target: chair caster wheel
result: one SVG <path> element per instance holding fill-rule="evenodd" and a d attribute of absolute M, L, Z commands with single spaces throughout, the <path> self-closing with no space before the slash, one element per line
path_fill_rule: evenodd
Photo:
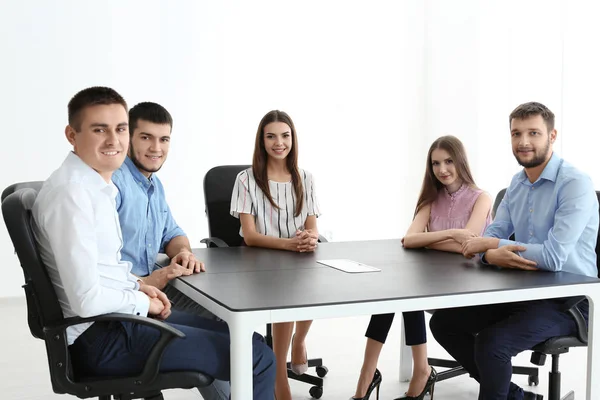
<path fill-rule="evenodd" d="M 531 375 L 529 376 L 528 377 L 528 385 L 531 386 L 538 386 L 539 384 L 539 376 L 535 375 L 536 376 Z"/>
<path fill-rule="evenodd" d="M 322 387 L 314 386 L 310 388 L 309 393 L 311 396 L 312 397 L 316 399 L 320 399 L 321 398 L 323 393 L 323 389 Z"/>
<path fill-rule="evenodd" d="M 323 366 L 320 366 L 316 367 L 316 372 L 318 376 L 322 378 L 326 376 L 328 372 L 329 371 L 327 367 Z"/>

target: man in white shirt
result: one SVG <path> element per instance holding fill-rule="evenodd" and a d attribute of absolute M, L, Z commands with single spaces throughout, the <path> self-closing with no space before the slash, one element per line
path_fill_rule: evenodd
<path fill-rule="evenodd" d="M 122 97 L 111 88 L 93 87 L 78 92 L 69 103 L 69 123 L 64 132 L 73 149 L 59 169 L 51 175 L 40 190 L 33 208 L 35 232 L 41 255 L 55 289 L 65 317 L 76 316 L 87 317 L 114 312 L 134 314 L 162 319 L 186 334 L 186 339 L 175 339 L 166 349 L 160 365 L 160 371 L 196 370 L 220 380 L 228 381 L 230 373 L 229 336 L 227 324 L 171 310 L 170 302 L 164 293 L 152 286 L 142 284 L 131 272 L 131 263 L 121 260 L 120 251 L 123 243 L 115 201 L 117 190 L 111 181 L 112 174 L 123 163 L 129 144 L 127 105 Z M 68 328 L 67 335 L 74 366 L 80 375 L 111 376 L 136 373 L 142 370 L 150 350 L 160 335 L 155 329 L 127 322 L 96 322 Z M 253 342 L 254 356 L 254 399 L 273 399 L 275 365 L 273 352 L 256 334 Z"/>

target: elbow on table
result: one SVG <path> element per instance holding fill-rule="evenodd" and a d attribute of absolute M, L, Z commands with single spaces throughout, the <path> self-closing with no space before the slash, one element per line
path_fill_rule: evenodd
<path fill-rule="evenodd" d="M 243 239 L 245 244 L 250 247 L 256 247 L 257 245 L 257 241 L 255 236 L 254 235 L 250 235 L 248 236 L 244 236 Z"/>
<path fill-rule="evenodd" d="M 408 237 L 404 237 L 401 242 L 404 248 L 417 248 L 420 247 L 416 245 L 412 240 L 412 238 Z"/>
<path fill-rule="evenodd" d="M 543 265 L 537 264 L 537 268 L 552 272 L 558 272 L 562 271 L 565 263 L 567 259 L 562 259 L 556 255 L 548 254 L 543 258 Z"/>

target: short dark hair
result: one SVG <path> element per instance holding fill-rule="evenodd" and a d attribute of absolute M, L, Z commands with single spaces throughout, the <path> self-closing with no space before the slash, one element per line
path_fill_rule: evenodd
<path fill-rule="evenodd" d="M 538 102 L 529 102 L 520 105 L 514 109 L 511 113 L 509 117 L 509 125 L 513 119 L 518 119 L 522 120 L 539 115 L 543 118 L 549 132 L 554 129 L 555 121 L 555 116 L 553 112 L 544 105 Z"/>
<path fill-rule="evenodd" d="M 173 120 L 171 114 L 162 106 L 156 103 L 150 102 L 143 102 L 136 105 L 129 110 L 129 131 L 131 136 L 132 136 L 138 124 L 139 119 L 153 123 L 164 125 L 168 124 L 172 130 L 173 124 Z"/>
<path fill-rule="evenodd" d="M 81 90 L 68 102 L 68 117 L 69 125 L 77 131 L 81 130 L 82 116 L 82 111 L 89 106 L 102 105 L 120 104 L 127 110 L 127 104 L 122 96 L 112 88 L 96 86 Z"/>

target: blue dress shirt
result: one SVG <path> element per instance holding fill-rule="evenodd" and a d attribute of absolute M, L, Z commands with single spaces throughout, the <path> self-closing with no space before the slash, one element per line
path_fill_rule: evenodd
<path fill-rule="evenodd" d="M 537 181 L 531 184 L 523 170 L 514 176 L 498 209 L 494 221 L 487 229 L 484 237 L 500 238 L 499 247 L 510 244 L 523 245 L 527 250 L 519 253 L 522 257 L 537 262 L 537 268 L 550 271 L 564 271 L 594 277 L 598 277 L 595 248 L 598 234 L 599 220 L 599 209 L 598 200 L 590 177 L 570 164 L 554 153 Z M 507 240 L 514 232 L 516 241 Z"/>
<path fill-rule="evenodd" d="M 121 251 L 122 259 L 132 262 L 132 273 L 140 277 L 149 275 L 153 271 L 158 252 L 163 252 L 166 245 L 174 238 L 178 236 L 185 236 L 184 232 L 176 223 L 167 204 L 163 187 L 157 176 L 153 175 L 148 179 L 139 171 L 130 158 L 126 157 L 125 162 L 112 176 L 112 181 L 119 191 L 116 197 L 116 204 L 123 236 L 123 247 Z"/>

